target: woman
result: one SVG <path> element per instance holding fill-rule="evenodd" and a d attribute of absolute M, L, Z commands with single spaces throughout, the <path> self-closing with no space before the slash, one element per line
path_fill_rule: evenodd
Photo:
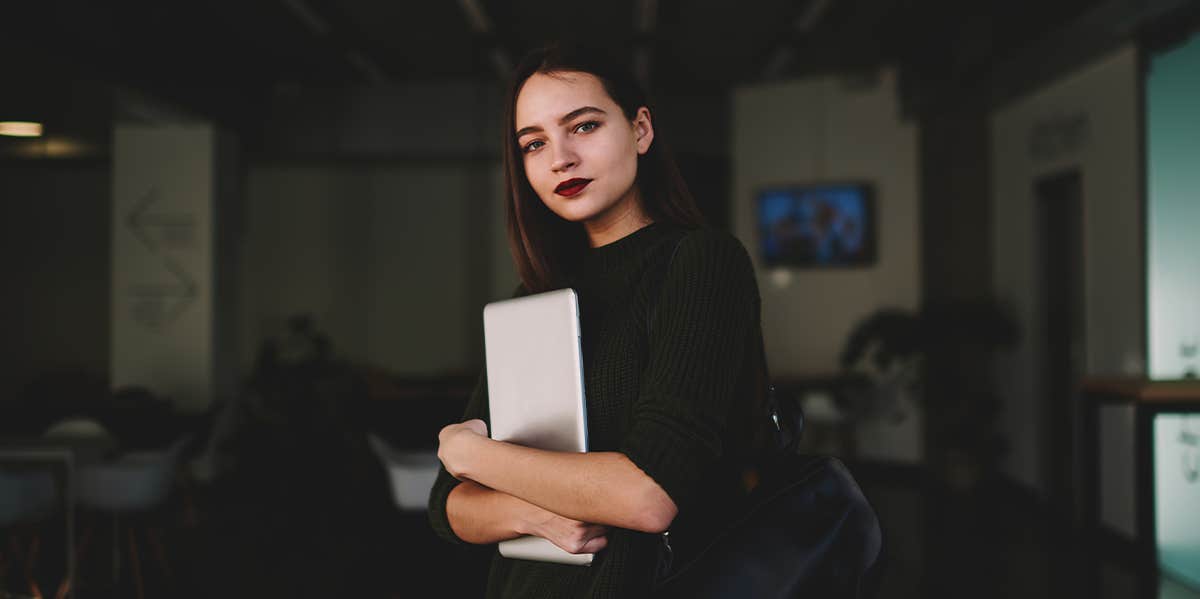
<path fill-rule="evenodd" d="M 488 597 L 636 597 L 651 594 L 667 531 L 677 561 L 714 529 L 726 507 L 743 492 L 737 464 L 765 434 L 765 411 L 752 400 L 760 359 L 759 297 L 752 266 L 743 246 L 732 236 L 702 228 L 699 213 L 656 131 L 649 105 L 628 73 L 581 49 L 551 46 L 527 57 L 516 71 L 507 101 L 504 149 L 510 243 L 522 282 L 518 295 L 572 286 L 579 295 L 590 451 L 585 454 L 542 451 L 488 439 L 486 378 L 482 379 L 468 403 L 463 423 L 446 426 L 439 435 L 439 455 L 444 467 L 430 495 L 430 519 L 435 530 L 449 541 L 488 544 L 527 534 L 541 536 L 572 553 L 597 553 L 590 568 L 493 557 L 488 584 Z"/>

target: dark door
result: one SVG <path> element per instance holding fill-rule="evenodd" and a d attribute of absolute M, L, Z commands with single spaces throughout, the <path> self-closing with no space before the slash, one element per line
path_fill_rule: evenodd
<path fill-rule="evenodd" d="M 1081 446 L 1084 413 L 1078 391 L 1084 372 L 1084 265 L 1083 212 L 1080 174 L 1077 169 L 1040 178 L 1035 185 L 1038 243 L 1036 258 L 1038 262 L 1040 298 L 1038 312 L 1040 324 L 1035 337 L 1042 349 L 1039 380 L 1042 421 L 1041 436 L 1050 507 L 1065 521 L 1078 528 L 1085 520 L 1084 453 Z"/>

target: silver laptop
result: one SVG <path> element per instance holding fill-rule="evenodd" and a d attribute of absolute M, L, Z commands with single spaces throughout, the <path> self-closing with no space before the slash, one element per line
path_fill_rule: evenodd
<path fill-rule="evenodd" d="M 483 311 L 490 419 L 490 434 L 493 439 L 546 450 L 587 452 L 586 408 L 577 295 L 570 288 L 488 303 Z M 594 554 L 571 554 L 540 537 L 527 536 L 499 542 L 499 551 L 504 557 L 590 566 Z"/>

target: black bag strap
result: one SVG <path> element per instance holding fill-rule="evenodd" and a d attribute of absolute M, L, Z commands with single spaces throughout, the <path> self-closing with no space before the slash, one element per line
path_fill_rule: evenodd
<path fill-rule="evenodd" d="M 765 351 L 765 342 L 760 333 L 759 354 L 759 363 L 761 364 L 763 380 L 761 384 L 763 388 L 761 392 L 765 394 L 765 403 L 768 417 L 773 427 L 776 440 L 774 450 L 779 451 L 786 450 L 794 446 L 798 439 L 800 431 L 793 425 L 792 419 L 785 416 L 778 398 L 778 394 L 770 376 Z M 802 426 L 803 419 L 802 414 L 798 420 Z"/>
<path fill-rule="evenodd" d="M 800 441 L 805 423 L 805 417 L 799 402 L 780 402 L 778 393 L 769 373 L 765 347 L 765 341 L 760 333 L 759 353 L 760 361 L 763 372 L 767 411 L 777 436 L 776 451 L 795 451 Z"/>

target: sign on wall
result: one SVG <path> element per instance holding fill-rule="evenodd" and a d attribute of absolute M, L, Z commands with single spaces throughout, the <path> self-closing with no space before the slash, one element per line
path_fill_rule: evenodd
<path fill-rule="evenodd" d="M 214 304 L 215 208 L 217 201 L 217 134 L 210 125 L 159 127 L 139 126 L 117 126 L 114 138 L 112 256 L 111 374 L 113 387 L 139 386 L 171 400 L 182 410 L 201 410 L 211 402 L 214 389 L 214 369 L 216 310 Z"/>

